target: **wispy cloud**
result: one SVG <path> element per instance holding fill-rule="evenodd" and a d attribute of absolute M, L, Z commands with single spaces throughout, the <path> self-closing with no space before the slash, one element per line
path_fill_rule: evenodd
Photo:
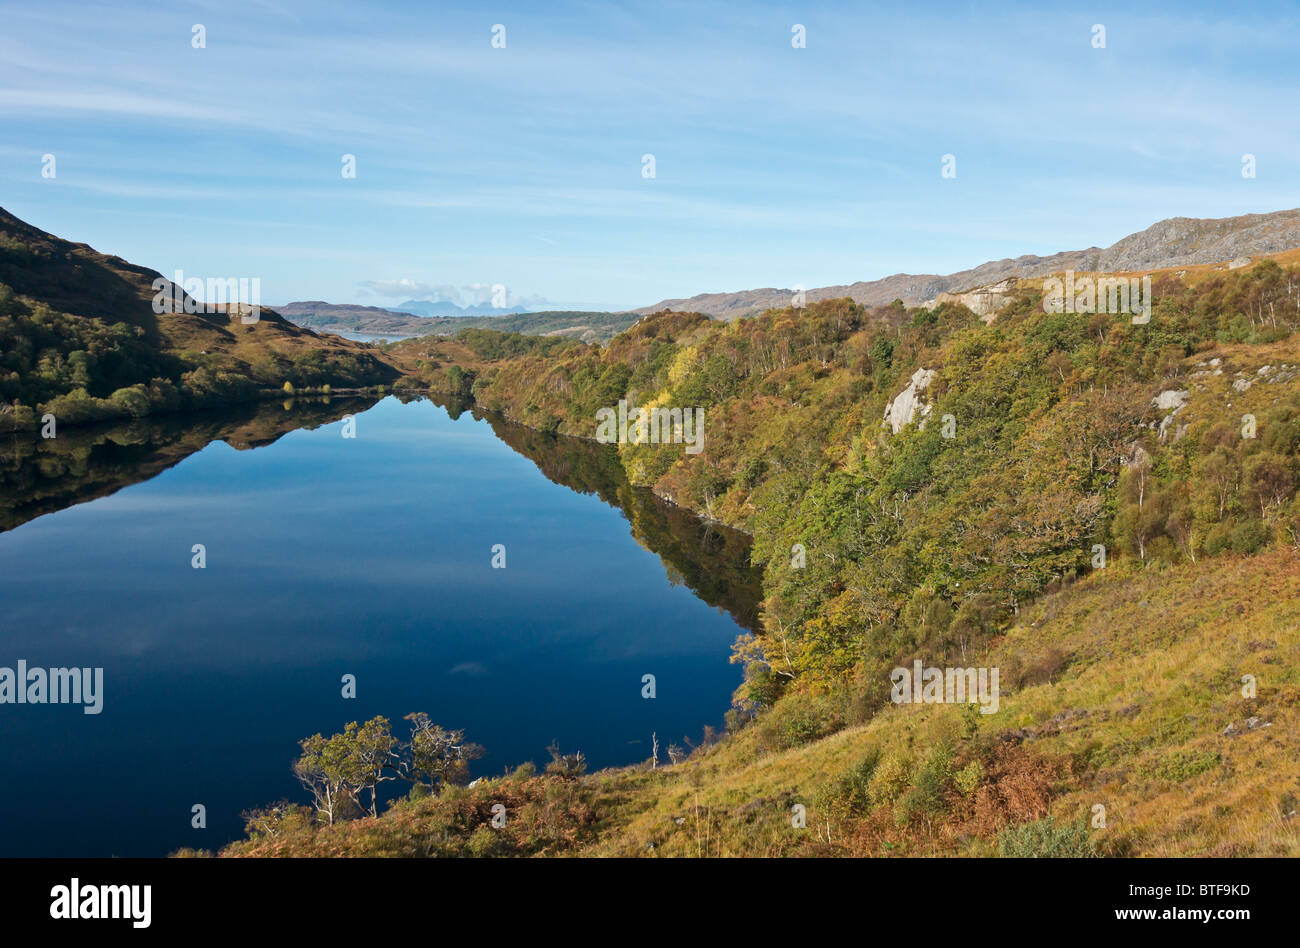
<path fill-rule="evenodd" d="M 1270 4 L 1225 10 L 1193 3 L 1051 9 L 1032 4 L 943 3 L 920 9 L 817 4 L 795 10 L 718 2 L 650 4 L 455 5 L 262 2 L 235 15 L 215 0 L 176 10 L 128 1 L 110 8 L 74 2 L 5 9 L 0 45 L 0 178 L 13 208 L 164 270 L 202 252 L 233 272 L 258 272 L 286 298 L 348 298 L 362 290 L 386 298 L 474 300 L 469 285 L 486 274 L 529 299 L 620 299 L 631 305 L 721 288 L 851 282 L 901 270 L 942 272 L 998 257 L 1106 242 L 1170 214 L 1221 215 L 1285 205 L 1300 166 L 1300 131 L 1290 119 L 1300 68 L 1290 53 L 1299 19 L 1292 5 Z M 48 152 L 60 157 L 57 180 L 41 179 L 37 160 Z M 248 230 L 276 223 L 283 242 L 248 241 Z M 1256 154 L 1260 175 L 1247 183 L 1238 174 L 1242 153 Z M 1092 48 L 1089 30 L 1098 21 L 1107 26 L 1107 48 Z M 490 47 L 490 26 L 507 25 L 507 48 Z M 940 179 L 939 160 L 954 153 L 958 178 Z M 807 27 L 807 49 L 789 45 L 794 21 Z M 191 47 L 192 24 L 206 25 L 207 48 Z M 356 179 L 340 175 L 344 154 L 356 157 Z M 644 153 L 656 158 L 656 177 L 641 176 Z"/>

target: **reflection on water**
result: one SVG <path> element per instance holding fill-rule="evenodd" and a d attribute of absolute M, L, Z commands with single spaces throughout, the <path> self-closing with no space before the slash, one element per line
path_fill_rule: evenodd
<path fill-rule="evenodd" d="M 659 555 L 671 582 L 684 584 L 703 601 L 725 609 L 741 627 L 757 631 L 757 607 L 761 597 L 761 571 L 754 569 L 749 562 L 750 537 L 720 524 L 705 523 L 690 512 L 662 500 L 648 488 L 631 486 L 612 446 L 545 433 L 506 420 L 493 414 L 476 415 L 485 418 L 498 438 L 534 462 L 551 481 L 582 493 L 594 494 L 623 513 L 631 525 L 633 538 L 644 548 Z"/>
<path fill-rule="evenodd" d="M 38 516 L 113 493 L 127 485 L 150 479 L 216 440 L 242 451 L 270 445 L 290 431 L 314 428 L 373 406 L 376 398 L 325 398 L 253 403 L 225 410 L 137 419 L 128 423 L 60 428 L 56 438 L 44 439 L 36 431 L 0 435 L 0 532 L 10 530 Z"/>
<path fill-rule="evenodd" d="M 0 810 L 0 855 L 151 855 L 188 845 L 214 849 L 240 833 L 239 812 L 281 798 L 303 797 L 288 771 L 299 738 L 381 713 L 393 720 L 420 709 L 488 748 L 478 774 L 544 758 L 549 742 L 584 751 L 595 768 L 646 758 L 652 730 L 664 745 L 718 724 L 741 672 L 727 661 L 730 644 L 754 619 L 759 586 L 744 534 L 705 524 L 628 483 L 610 447 L 541 434 L 455 405 L 335 399 L 256 405 L 225 414 L 149 419 L 115 427 L 61 430 L 57 439 L 4 436 L 0 446 L 0 666 L 104 667 L 104 711 L 92 717 L 65 706 L 0 705 L 0 782 L 23 787 L 24 807 Z M 498 542 L 508 549 L 507 569 L 492 570 L 490 550 Z M 208 829 L 190 829 L 194 803 L 208 807 Z M 642 675 L 657 675 L 657 699 L 641 698 Z M 357 698 L 341 697 L 342 675 L 356 675 Z M 192 569 L 190 550 L 205 545 L 206 569 Z M 355 415 L 356 438 L 344 438 L 343 415 Z"/>
<path fill-rule="evenodd" d="M 375 343 L 394 342 L 414 337 L 409 335 L 359 332 L 334 329 L 316 330 L 315 331 L 331 333 L 353 341 Z"/>

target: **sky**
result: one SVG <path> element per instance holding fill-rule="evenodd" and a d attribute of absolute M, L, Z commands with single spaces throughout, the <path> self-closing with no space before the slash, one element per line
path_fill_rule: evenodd
<path fill-rule="evenodd" d="M 393 307 L 407 298 L 483 302 L 501 286 L 507 308 L 624 309 L 704 292 L 853 283 L 899 272 L 947 273 L 994 259 L 1105 245 L 1168 216 L 1219 217 L 1300 207 L 1299 9 L 1296 4 L 786 3 L 345 3 L 341 2 L 87 3 L 0 2 L 0 206 L 40 228 L 172 275 L 260 279 L 262 303 L 313 300 Z M 1243 177 L 1243 155 L 1254 155 L 1255 177 Z M 344 177 L 344 155 L 355 156 L 355 177 Z"/>

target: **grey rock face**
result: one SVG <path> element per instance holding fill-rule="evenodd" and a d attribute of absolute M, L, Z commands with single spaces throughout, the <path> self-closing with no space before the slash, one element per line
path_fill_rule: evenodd
<path fill-rule="evenodd" d="M 907 387 L 886 406 L 882 425 L 888 425 L 892 433 L 897 434 L 902 428 L 916 420 L 919 415 L 923 422 L 933 407 L 923 401 L 922 394 L 929 386 L 937 372 L 919 367 L 912 377 Z"/>

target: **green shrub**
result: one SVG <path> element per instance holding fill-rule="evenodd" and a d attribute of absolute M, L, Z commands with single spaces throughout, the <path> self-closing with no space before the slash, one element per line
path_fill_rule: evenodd
<path fill-rule="evenodd" d="M 910 787 L 898 801 L 895 810 L 895 821 L 901 825 L 907 825 L 919 819 L 931 819 L 938 816 L 947 808 L 946 797 L 953 780 L 952 764 L 953 748 L 950 742 L 944 741 L 934 746 L 913 776 Z"/>
<path fill-rule="evenodd" d="M 840 730 L 844 725 L 843 713 L 838 703 L 825 696 L 794 693 L 786 695 L 759 719 L 762 730 L 762 744 L 772 750 L 783 750 L 804 745 Z"/>
<path fill-rule="evenodd" d="M 875 769 L 869 783 L 869 796 L 873 806 L 884 806 L 891 805 L 908 789 L 912 771 L 912 760 L 909 754 L 891 753 L 884 756 Z"/>
<path fill-rule="evenodd" d="M 1203 547 L 1206 554 L 1212 556 L 1220 555 L 1230 549 L 1232 545 L 1233 531 L 1231 523 L 1219 523 L 1211 527 L 1206 536 Z"/>
<path fill-rule="evenodd" d="M 1177 750 L 1153 763 L 1149 763 L 1141 768 L 1141 773 L 1146 777 L 1181 783 L 1218 766 L 1221 760 L 1219 752 L 1207 751 Z"/>
<path fill-rule="evenodd" d="M 1006 858 L 1070 858 L 1093 857 L 1098 855 L 1091 837 L 1086 817 L 1070 823 L 1058 823 L 1049 816 L 1036 821 L 1007 827 L 999 834 L 997 842 L 998 856 Z"/>
<path fill-rule="evenodd" d="M 815 793 L 813 801 L 814 810 L 827 820 L 834 822 L 865 813 L 871 806 L 870 784 L 880 760 L 880 751 L 873 747 L 866 754 L 837 777 L 821 785 Z"/>
<path fill-rule="evenodd" d="M 501 831 L 485 826 L 480 826 L 470 836 L 467 845 L 471 855 L 478 858 L 483 858 L 501 855 L 509 848 L 503 836 Z"/>
<path fill-rule="evenodd" d="M 954 774 L 953 783 L 959 793 L 968 798 L 973 797 L 983 779 L 985 771 L 982 762 L 977 759 L 970 762 Z"/>
<path fill-rule="evenodd" d="M 1248 554 L 1255 553 L 1261 549 L 1268 543 L 1269 537 L 1268 530 L 1265 524 L 1260 520 L 1254 518 L 1241 521 L 1233 532 L 1231 542 L 1231 547 L 1234 553 Z"/>

